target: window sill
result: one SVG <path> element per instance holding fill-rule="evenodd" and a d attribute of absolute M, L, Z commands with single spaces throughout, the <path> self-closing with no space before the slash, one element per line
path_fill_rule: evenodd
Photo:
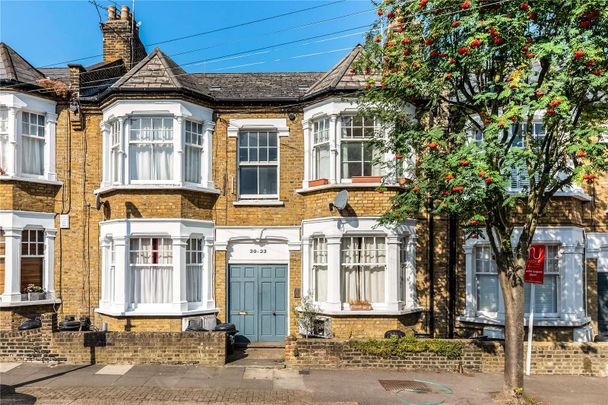
<path fill-rule="evenodd" d="M 284 202 L 279 200 L 240 200 L 238 201 L 233 202 L 234 207 L 235 206 L 284 206 Z"/>
<path fill-rule="evenodd" d="M 318 311 L 318 315 L 335 316 L 339 317 L 341 316 L 345 317 L 352 316 L 398 316 L 421 312 L 423 311 L 423 307 L 413 307 L 411 308 L 407 308 L 400 310 L 366 310 L 362 311 L 340 310 L 324 310 L 322 309 Z M 299 312 L 301 312 L 301 308 L 295 309 Z"/>
<path fill-rule="evenodd" d="M 55 186 L 62 186 L 63 182 L 55 180 L 50 180 L 42 178 L 29 177 L 17 176 L 12 176 L 0 175 L 0 181 L 12 181 L 27 182 L 45 184 Z"/>
<path fill-rule="evenodd" d="M 560 191 L 555 193 L 553 197 L 566 198 L 572 198 L 587 202 L 594 200 L 591 196 L 582 191 L 576 190 L 571 190 L 569 191 Z M 509 189 L 508 192 L 510 194 L 521 194 L 521 190 L 515 189 Z"/>
<path fill-rule="evenodd" d="M 157 190 L 183 190 L 201 192 L 216 194 L 221 194 L 218 189 L 186 184 L 176 184 L 178 183 L 170 184 L 154 184 L 140 184 L 118 185 L 113 185 L 101 187 L 95 190 L 94 189 L 94 194 L 102 194 L 119 190 L 148 190 L 152 189 Z"/>
<path fill-rule="evenodd" d="M 303 194 L 310 193 L 318 191 L 338 189 L 374 189 L 378 187 L 382 186 L 390 190 L 398 190 L 403 188 L 398 184 L 393 184 L 371 183 L 349 183 L 332 183 L 324 185 L 309 187 L 302 188 L 294 190 L 296 193 Z"/>
<path fill-rule="evenodd" d="M 198 309 L 179 311 L 163 311 L 162 309 L 154 310 L 149 309 L 145 310 L 139 309 L 124 311 L 118 311 L 108 310 L 101 308 L 96 308 L 95 312 L 105 315 L 117 317 L 135 316 L 148 317 L 166 316 L 171 317 L 175 317 L 192 316 L 210 314 L 216 314 L 220 312 L 219 308 L 203 309 Z"/>
<path fill-rule="evenodd" d="M 61 304 L 61 299 L 44 299 L 46 300 L 28 301 L 6 302 L 0 302 L 0 308 L 22 307 L 29 306 L 48 305 Z"/>
<path fill-rule="evenodd" d="M 579 327 L 588 324 L 591 320 L 588 316 L 583 318 L 570 320 L 566 320 L 555 318 L 538 318 L 534 320 L 533 325 L 543 327 Z M 457 317 L 457 321 L 469 323 L 484 324 L 489 325 L 504 326 L 504 320 L 502 319 L 479 316 L 476 317 L 462 316 Z M 528 317 L 526 316 L 523 323 L 528 326 Z"/>

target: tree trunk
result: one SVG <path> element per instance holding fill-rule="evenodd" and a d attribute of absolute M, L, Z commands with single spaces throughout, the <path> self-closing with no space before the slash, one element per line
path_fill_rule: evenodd
<path fill-rule="evenodd" d="M 524 296 L 523 273 L 526 264 L 522 262 L 505 264 L 505 268 L 499 269 L 499 278 L 504 300 L 505 312 L 505 353 L 504 378 L 503 390 L 506 396 L 512 396 L 516 395 L 523 390 L 524 382 L 524 348 L 523 344 L 525 331 L 524 330 Z"/>

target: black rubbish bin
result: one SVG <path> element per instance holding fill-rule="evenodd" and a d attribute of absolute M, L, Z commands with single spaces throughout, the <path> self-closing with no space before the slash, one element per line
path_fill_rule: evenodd
<path fill-rule="evenodd" d="M 391 338 L 395 337 L 397 338 L 401 338 L 405 336 L 405 334 L 403 331 L 397 330 L 389 330 L 384 334 L 384 338 Z"/>
<path fill-rule="evenodd" d="M 231 323 L 221 323 L 217 324 L 214 330 L 219 331 L 226 332 L 226 351 L 228 355 L 233 354 L 235 346 L 235 336 L 238 332 L 235 325 Z"/>

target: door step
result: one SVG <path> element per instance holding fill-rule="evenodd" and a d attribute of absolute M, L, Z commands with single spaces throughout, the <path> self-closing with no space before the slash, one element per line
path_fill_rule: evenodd
<path fill-rule="evenodd" d="M 282 359 L 276 359 L 278 360 L 270 359 L 258 359 L 246 358 L 242 358 L 228 363 L 224 367 L 237 368 L 244 368 L 267 369 L 282 369 L 286 367 Z"/>
<path fill-rule="evenodd" d="M 251 342 L 249 343 L 236 343 L 236 347 L 240 349 L 255 349 L 259 348 L 270 349 L 279 349 L 277 348 L 284 349 L 286 345 L 282 342 Z"/>

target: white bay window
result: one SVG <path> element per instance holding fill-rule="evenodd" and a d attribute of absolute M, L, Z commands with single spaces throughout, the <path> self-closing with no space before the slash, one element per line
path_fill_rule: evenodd
<path fill-rule="evenodd" d="M 104 116 L 101 125 L 103 136 L 103 173 L 100 191 L 119 187 L 148 188 L 153 186 L 202 189 L 216 193 L 212 178 L 212 134 L 213 133 L 212 110 L 183 101 L 133 101 L 119 100 L 103 111 Z"/>
<path fill-rule="evenodd" d="M 55 171 L 55 139 L 57 115 L 55 111 L 57 104 L 53 101 L 19 93 L 4 92 L 0 96 L 0 179 L 8 178 L 18 180 L 58 184 Z"/>
<path fill-rule="evenodd" d="M 416 284 L 415 221 L 411 220 L 405 221 L 401 226 L 394 228 L 379 226 L 376 218 L 322 218 L 303 221 L 303 262 L 302 266 L 304 295 L 310 296 L 323 313 L 346 313 L 363 310 L 369 313 L 401 314 L 419 310 L 417 299 Z"/>
<path fill-rule="evenodd" d="M 101 222 L 102 279 L 101 283 L 102 289 L 98 312 L 113 315 L 182 315 L 215 312 L 212 283 L 213 243 L 213 225 L 211 221 L 176 219 L 123 219 Z"/>

